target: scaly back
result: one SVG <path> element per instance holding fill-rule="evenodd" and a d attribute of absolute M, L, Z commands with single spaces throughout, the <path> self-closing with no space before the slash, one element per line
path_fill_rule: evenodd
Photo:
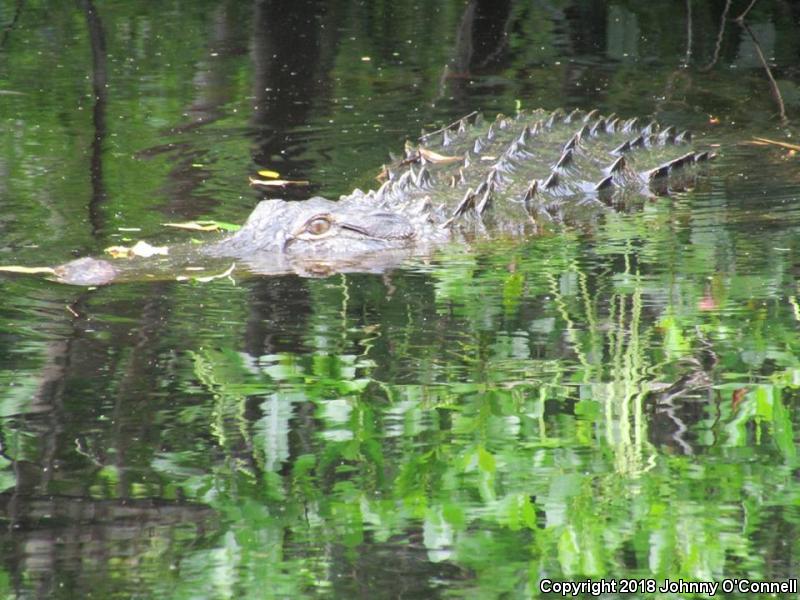
<path fill-rule="evenodd" d="M 466 229 L 491 223 L 496 228 L 513 231 L 529 227 L 532 223 L 551 220 L 572 220 L 576 211 L 601 211 L 610 207 L 621 208 L 632 200 L 686 188 L 692 182 L 693 172 L 687 167 L 714 157 L 707 151 L 697 152 L 690 147 L 691 135 L 653 122 L 643 123 L 636 119 L 623 120 L 613 115 L 601 116 L 597 111 L 585 112 L 577 109 L 568 114 L 559 109 L 551 112 L 539 110 L 521 112 L 513 118 L 500 115 L 489 124 L 476 112 L 440 130 L 420 136 L 417 143 L 406 143 L 405 158 L 384 169 L 385 182 L 379 189 L 365 194 L 357 190 L 342 201 L 366 201 L 391 210 L 420 216 L 442 227 Z"/>

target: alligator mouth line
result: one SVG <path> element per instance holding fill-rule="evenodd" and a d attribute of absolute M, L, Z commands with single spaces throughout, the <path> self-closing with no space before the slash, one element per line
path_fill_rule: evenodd
<path fill-rule="evenodd" d="M 382 236 L 364 227 L 350 223 L 339 223 L 338 226 L 340 230 L 352 232 L 358 234 L 364 240 L 380 242 L 389 247 L 400 242 L 408 241 L 414 237 L 413 232 L 403 235 Z M 312 243 L 335 237 L 335 235 L 322 235 L 315 239 L 304 238 L 306 239 L 291 237 L 284 242 L 282 251 L 286 252 L 293 243 L 303 241 L 301 242 Z"/>
<path fill-rule="evenodd" d="M 350 224 L 344 223 L 339 225 L 341 228 L 347 230 L 352 231 L 371 239 L 383 239 L 372 235 L 365 229 L 361 227 Z"/>
<path fill-rule="evenodd" d="M 372 234 L 365 228 L 352 224 L 342 223 L 338 225 L 339 229 L 352 232 L 357 234 L 366 240 L 382 242 L 387 243 L 391 241 L 391 240 Z M 282 248 L 285 253 L 295 242 L 304 242 L 308 243 L 321 242 L 336 236 L 335 235 L 324 235 L 320 236 L 316 239 L 303 239 L 291 237 L 285 241 Z"/>

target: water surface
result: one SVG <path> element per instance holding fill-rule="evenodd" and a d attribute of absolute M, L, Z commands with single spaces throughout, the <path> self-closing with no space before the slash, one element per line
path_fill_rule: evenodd
<path fill-rule="evenodd" d="M 297 598 L 539 598 L 541 581 L 599 579 L 784 581 L 800 570 L 800 433 L 800 302 L 800 181 L 795 154 L 784 146 L 747 144 L 756 137 L 797 143 L 799 12 L 786 2 L 758 1 L 741 26 L 732 20 L 750 3 L 508 2 L 98 2 L 58 3 L 0 0 L 0 264 L 49 265 L 141 238 L 160 242 L 197 236 L 166 231 L 162 223 L 203 218 L 240 223 L 264 195 L 247 182 L 261 168 L 313 183 L 286 196 L 337 195 L 372 185 L 382 163 L 410 137 L 478 109 L 490 114 L 525 108 L 575 107 L 650 117 L 693 130 L 699 143 L 714 146 L 720 156 L 690 191 L 648 201 L 636 212 L 609 215 L 594 228 L 561 228 L 541 237 L 446 248 L 383 275 L 353 274 L 322 278 L 233 276 L 206 283 L 142 282 L 87 289 L 9 274 L 0 278 L 0 588 L 6 597 Z"/>

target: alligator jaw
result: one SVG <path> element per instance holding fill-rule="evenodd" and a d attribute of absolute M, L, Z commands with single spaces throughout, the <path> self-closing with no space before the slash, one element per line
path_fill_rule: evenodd
<path fill-rule="evenodd" d="M 336 273 L 383 273 L 398 266 L 419 252 L 413 246 L 408 246 L 367 252 L 349 257 L 344 256 L 337 258 L 320 256 L 316 257 L 299 254 L 286 257 L 286 272 L 292 272 L 299 276 L 315 278 L 326 277 Z M 262 269 L 257 259 L 243 261 L 251 272 L 262 274 L 269 274 L 268 270 Z"/>

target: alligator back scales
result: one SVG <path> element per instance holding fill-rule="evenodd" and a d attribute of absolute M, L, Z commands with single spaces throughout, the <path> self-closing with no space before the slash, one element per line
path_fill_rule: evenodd
<path fill-rule="evenodd" d="M 384 169 L 385 182 L 379 189 L 365 194 L 359 190 L 341 198 L 341 202 L 368 203 L 407 214 L 424 213 L 432 224 L 449 229 L 471 229 L 491 223 L 494 228 L 513 231 L 530 230 L 532 224 L 550 221 L 566 221 L 577 211 L 622 208 L 629 199 L 664 194 L 687 187 L 693 179 L 693 170 L 685 167 L 714 158 L 712 152 L 691 150 L 691 135 L 671 127 L 661 128 L 658 123 L 600 115 L 598 111 L 587 112 L 576 110 L 568 113 L 558 109 L 552 112 L 541 110 L 521 112 L 513 117 L 500 116 L 488 123 L 476 112 L 445 128 L 422 136 L 416 144 L 407 143 L 405 158 Z"/>

